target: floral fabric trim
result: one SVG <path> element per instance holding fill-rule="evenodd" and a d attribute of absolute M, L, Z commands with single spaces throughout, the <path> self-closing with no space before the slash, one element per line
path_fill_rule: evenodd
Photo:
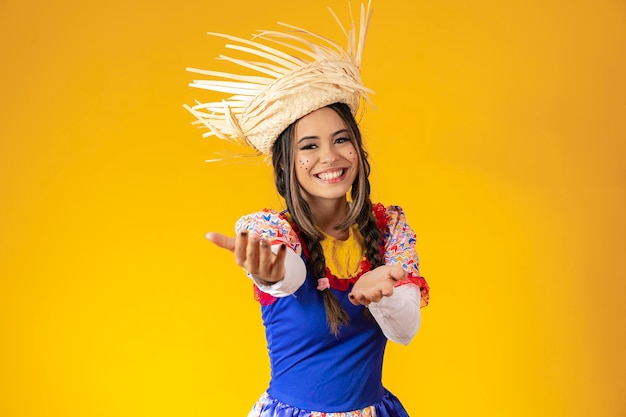
<path fill-rule="evenodd" d="M 235 226 L 236 233 L 238 234 L 242 231 L 247 230 L 250 236 L 267 239 L 271 245 L 280 244 L 284 244 L 296 253 L 301 256 L 303 247 L 299 238 L 285 216 L 281 213 L 267 208 L 262 211 L 243 216 L 237 222 Z M 275 302 L 277 298 L 266 293 L 260 290 L 257 286 L 253 284 L 254 297 L 261 305 L 266 306 Z"/>
<path fill-rule="evenodd" d="M 415 250 L 416 238 L 416 234 L 408 224 L 403 210 L 398 206 L 390 206 L 386 211 L 387 221 L 385 226 L 382 230 L 385 243 L 383 255 L 386 264 L 391 264 L 401 266 L 411 276 L 419 276 L 419 261 L 418 256 Z"/>
<path fill-rule="evenodd" d="M 298 236 L 284 214 L 267 208 L 262 211 L 243 216 L 236 222 L 235 229 L 237 234 L 246 229 L 250 235 L 268 240 L 272 245 L 283 243 L 293 250 L 296 254 L 301 255 L 303 247 Z"/>
<path fill-rule="evenodd" d="M 429 287 L 426 281 L 419 273 L 419 260 L 415 250 L 416 236 L 413 230 L 407 223 L 403 209 L 398 206 L 385 207 L 381 202 L 372 206 L 377 225 L 383 233 L 380 250 L 386 264 L 401 266 L 407 273 L 408 277 L 394 285 L 397 287 L 408 284 L 414 284 L 420 288 L 421 296 L 421 307 L 427 306 L 429 299 Z M 308 256 L 306 249 L 301 242 L 297 225 L 291 224 L 285 214 L 271 209 L 264 210 L 244 216 L 236 223 L 236 233 L 246 230 L 252 235 L 269 240 L 272 245 L 283 243 L 300 255 Z M 366 259 L 362 259 L 360 267 L 360 271 L 356 276 L 349 278 L 339 278 L 332 274 L 329 268 L 326 268 L 326 275 L 332 288 L 341 291 L 346 291 L 365 273 L 372 269 L 371 263 Z M 262 291 L 254 284 L 254 298 L 264 306 L 270 305 L 278 299 Z"/>
<path fill-rule="evenodd" d="M 263 415 L 269 415 L 273 417 L 360 417 L 376 417 L 376 410 L 375 406 L 369 406 L 362 409 L 345 412 L 325 412 L 302 410 L 288 405 L 273 398 L 266 392 L 257 401 L 249 413 L 247 417 L 260 417 Z"/>

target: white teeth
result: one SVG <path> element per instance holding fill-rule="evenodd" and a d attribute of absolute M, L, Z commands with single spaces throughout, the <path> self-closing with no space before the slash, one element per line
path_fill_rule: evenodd
<path fill-rule="evenodd" d="M 334 179 L 339 177 L 343 174 L 344 170 L 342 168 L 342 170 L 330 172 L 325 172 L 317 174 L 317 176 L 321 179 L 326 181 Z"/>

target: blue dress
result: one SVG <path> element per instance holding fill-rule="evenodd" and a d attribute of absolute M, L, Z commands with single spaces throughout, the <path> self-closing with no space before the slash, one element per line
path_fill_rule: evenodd
<path fill-rule="evenodd" d="M 382 385 L 382 366 L 387 339 L 374 319 L 365 314 L 365 307 L 352 305 L 348 297 L 353 284 L 349 284 L 347 290 L 331 289 L 350 318 L 349 324 L 341 327 L 339 335 L 335 336 L 329 331 L 322 295 L 317 289 L 317 279 L 309 271 L 304 284 L 293 294 L 279 298 L 269 297 L 267 302 L 262 302 L 262 318 L 264 323 L 271 368 L 271 380 L 268 388 L 251 411 L 249 417 L 375 416 L 380 417 L 403 417 L 409 415 L 398 399 Z M 265 211 L 244 217 L 237 223 L 237 231 L 247 229 L 275 242 L 283 242 L 298 251 L 298 241 L 285 218 L 280 213 Z M 397 245 L 397 235 L 391 240 L 388 228 L 384 239 Z M 302 257 L 306 264 L 305 254 L 300 250 Z M 257 294 L 268 296 L 257 289 Z"/>

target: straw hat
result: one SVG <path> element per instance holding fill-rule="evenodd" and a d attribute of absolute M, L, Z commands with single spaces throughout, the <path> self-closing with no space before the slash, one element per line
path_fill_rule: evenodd
<path fill-rule="evenodd" d="M 371 0 L 366 7 L 361 3 L 358 33 L 354 19 L 349 30 L 345 29 L 336 15 L 328 8 L 345 35 L 347 42 L 346 50 L 331 40 L 307 30 L 279 22 L 287 31 L 260 31 L 249 40 L 225 34 L 209 32 L 210 35 L 224 38 L 230 41 L 225 47 L 252 57 L 247 60 L 221 55 L 217 59 L 225 60 L 252 71 L 247 74 L 236 74 L 192 68 L 186 70 L 209 77 L 208 79 L 194 80 L 189 86 L 219 93 L 224 96 L 221 101 L 202 102 L 197 100 L 194 106 L 183 106 L 198 119 L 194 122 L 207 130 L 202 137 L 214 136 L 254 148 L 257 154 L 271 155 L 273 145 L 279 134 L 295 121 L 313 111 L 336 102 L 342 102 L 348 105 L 355 117 L 372 91 L 363 86 L 360 74 L 361 58 L 371 14 Z"/>

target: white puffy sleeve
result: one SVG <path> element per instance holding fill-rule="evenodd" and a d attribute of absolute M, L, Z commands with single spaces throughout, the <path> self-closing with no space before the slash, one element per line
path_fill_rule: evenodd
<path fill-rule="evenodd" d="M 425 307 L 428 303 L 429 297 L 429 287 L 424 278 L 420 276 L 418 255 L 415 248 L 416 236 L 413 230 L 407 223 L 404 212 L 399 206 L 390 206 L 384 209 L 378 206 L 379 211 L 383 209 L 387 224 L 383 231 L 384 245 L 384 259 L 386 264 L 401 266 L 407 273 L 407 277 L 403 280 L 397 282 L 392 295 L 388 297 L 383 297 L 379 302 L 370 304 L 369 309 L 387 338 L 399 343 L 408 344 L 416 334 L 421 324 L 421 307 Z"/>

